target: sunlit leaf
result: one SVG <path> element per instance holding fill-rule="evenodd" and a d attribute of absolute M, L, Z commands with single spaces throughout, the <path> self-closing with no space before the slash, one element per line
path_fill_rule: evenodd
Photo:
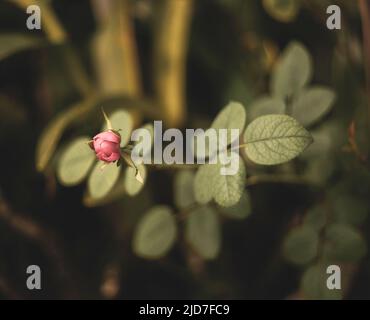
<path fill-rule="evenodd" d="M 95 158 L 95 154 L 93 150 L 91 150 L 87 143 L 90 138 L 86 136 L 82 136 L 84 137 L 79 137 L 72 141 L 68 146 L 63 152 L 60 157 L 57 168 L 57 174 L 60 182 L 64 185 L 68 186 L 75 185 L 81 182 L 86 176 L 93 163 Z"/>
<path fill-rule="evenodd" d="M 283 244 L 283 252 L 286 259 L 290 262 L 299 265 L 303 265 L 308 263 L 313 260 L 316 256 L 318 252 L 318 248 L 319 240 L 318 233 L 312 228 L 308 226 L 301 226 L 303 227 L 298 227 L 290 231 L 286 237 Z"/>
<path fill-rule="evenodd" d="M 165 206 L 156 206 L 146 213 L 139 223 L 135 232 L 133 240 L 133 251 L 139 256 L 149 259 L 159 258 L 166 254 L 170 250 L 174 243 L 177 232 L 177 228 L 173 213 L 169 207 Z"/>
<path fill-rule="evenodd" d="M 210 180 L 209 184 L 209 188 L 212 189 L 212 192 L 215 202 L 221 206 L 228 207 L 236 205 L 240 200 L 243 193 L 246 179 L 246 172 L 245 165 L 242 159 L 238 155 L 239 159 L 239 163 L 238 168 L 235 174 L 225 175 L 221 174 L 221 168 L 222 166 L 220 162 L 215 166 L 217 171 L 215 173 L 212 180 Z"/>
<path fill-rule="evenodd" d="M 187 170 L 182 170 L 177 173 L 175 177 L 174 194 L 174 198 L 175 203 L 178 208 L 187 208 L 195 203 L 194 190 L 194 179 L 195 175 L 193 171 Z"/>
<path fill-rule="evenodd" d="M 325 235 L 325 245 L 323 249 L 323 254 L 328 260 L 337 262 L 356 262 L 363 258 L 366 253 L 367 249 L 366 243 L 360 233 L 356 229 L 349 225 L 335 223 L 327 228 Z"/>
<path fill-rule="evenodd" d="M 1 60 L 15 53 L 29 49 L 41 46 L 43 43 L 41 39 L 37 37 L 26 34 L 8 33 L 10 34 L 0 34 L 0 60 Z"/>
<path fill-rule="evenodd" d="M 287 23 L 292 21 L 295 20 L 300 8 L 300 0 L 263 0 L 263 5 L 266 11 L 275 19 L 281 22 Z"/>
<path fill-rule="evenodd" d="M 285 112 L 286 106 L 283 100 L 277 97 L 263 96 L 254 101 L 253 102 L 248 108 L 248 121 L 250 122 L 257 118 L 258 117 L 263 115 L 274 114 L 284 114 Z"/>
<path fill-rule="evenodd" d="M 98 162 L 95 166 L 88 180 L 88 188 L 90 196 L 97 199 L 101 198 L 107 195 L 112 188 L 115 184 L 119 176 L 120 171 L 120 167 L 118 167 L 113 163 L 105 165 L 101 162 Z"/>
<path fill-rule="evenodd" d="M 312 63 L 310 54 L 304 46 L 297 42 L 291 42 L 284 51 L 278 62 L 271 79 L 271 91 L 273 95 L 284 99 L 297 93 L 311 80 L 312 74 Z"/>
<path fill-rule="evenodd" d="M 294 101 L 292 107 L 292 116 L 299 122 L 303 125 L 306 126 L 312 125 L 319 120 L 329 112 L 333 104 L 335 99 L 335 95 L 334 91 L 328 88 L 321 86 L 317 86 L 311 87 L 302 90 Z"/>
<path fill-rule="evenodd" d="M 212 182 L 211 182 L 214 176 L 217 172 L 218 167 L 214 164 L 206 164 L 201 166 L 196 173 L 194 180 L 194 192 L 195 200 L 200 204 L 205 204 L 211 201 L 213 197 L 212 190 L 210 186 Z"/>
<path fill-rule="evenodd" d="M 304 128 L 294 119 L 286 115 L 265 115 L 267 116 L 262 116 L 253 121 L 247 128 L 244 135 L 245 151 L 248 157 L 255 163 L 266 165 L 272 165 L 286 162 L 294 158 L 304 151 L 308 145 L 312 142 L 312 138 L 309 132 Z"/>
<path fill-rule="evenodd" d="M 246 114 L 245 109 L 242 104 L 237 102 L 231 101 L 226 107 L 222 109 L 216 117 L 211 126 L 211 128 L 218 130 L 221 129 L 228 129 L 227 144 L 229 144 L 232 142 L 230 131 L 232 129 L 238 129 L 241 134 L 245 126 L 246 120 Z"/>
<path fill-rule="evenodd" d="M 186 221 L 185 237 L 188 242 L 196 251 L 201 256 L 206 259 L 212 259 L 216 258 L 219 252 L 221 243 L 221 237 L 220 224 L 219 219 L 217 215 L 211 208 L 207 207 L 199 207 L 190 213 Z"/>
<path fill-rule="evenodd" d="M 136 165 L 143 180 L 143 183 L 142 183 L 136 179 L 136 169 L 132 167 L 127 167 L 125 170 L 125 177 L 124 182 L 126 193 L 131 196 L 133 196 L 139 193 L 144 186 L 146 180 L 147 172 L 145 165 L 141 164 L 140 165 Z"/>
<path fill-rule="evenodd" d="M 301 282 L 301 290 L 303 291 L 304 297 L 308 299 L 319 300 L 335 300 L 342 299 L 343 292 L 339 289 L 332 290 L 328 289 L 327 284 L 327 280 L 329 275 L 326 273 L 327 265 L 317 264 L 319 265 L 314 265 L 307 269 L 304 273 Z"/>
<path fill-rule="evenodd" d="M 117 110 L 108 116 L 114 130 L 118 131 L 121 136 L 121 147 L 123 147 L 130 141 L 131 133 L 132 132 L 134 123 L 133 124 L 133 119 L 130 113 L 125 110 Z M 108 129 L 106 124 L 105 123 L 101 131 L 105 131 Z"/>
<path fill-rule="evenodd" d="M 252 212 L 251 201 L 249 193 L 246 191 L 244 191 L 238 203 L 232 206 L 228 207 L 220 207 L 222 214 L 229 218 L 236 219 L 243 219 L 249 216 Z"/>

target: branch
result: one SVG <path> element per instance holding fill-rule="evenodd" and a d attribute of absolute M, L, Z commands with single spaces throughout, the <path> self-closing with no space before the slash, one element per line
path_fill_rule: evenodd
<path fill-rule="evenodd" d="M 157 98 L 163 110 L 163 116 L 169 127 L 180 127 L 183 123 L 186 116 L 185 103 L 185 83 L 186 57 L 188 42 L 188 37 L 193 5 L 193 0 L 164 0 L 161 14 L 157 22 L 158 29 L 154 37 L 154 82 Z"/>

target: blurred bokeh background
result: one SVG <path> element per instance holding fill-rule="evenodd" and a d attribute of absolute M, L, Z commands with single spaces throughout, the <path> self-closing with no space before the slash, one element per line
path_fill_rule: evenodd
<path fill-rule="evenodd" d="M 368 153 L 370 134 L 370 5 L 369 1 L 289 0 L 36 0 L 2 0 L 0 7 L 0 298 L 5 299 L 322 299 L 328 298 L 370 299 L 369 221 L 370 171 Z M 248 113 L 258 114 L 254 103 L 270 92 L 270 79 L 283 51 L 293 41 L 301 43 L 312 56 L 313 74 L 311 84 L 324 86 L 335 92 L 335 100 L 328 112 L 308 128 L 315 140 L 305 153 L 293 161 L 280 166 L 262 167 L 247 161 L 247 183 L 248 201 L 236 216 L 220 215 L 219 251 L 211 259 L 189 245 L 183 228 L 186 215 L 177 208 L 176 200 L 177 186 L 176 182 L 182 168 L 148 168 L 145 187 L 132 197 L 119 189 L 114 197 L 96 203 L 86 196 L 86 182 L 69 187 L 59 181 L 56 174 L 58 160 L 66 145 L 78 136 L 92 136 L 99 132 L 102 123 L 101 106 L 109 113 L 121 108 L 130 113 L 133 128 L 162 118 L 166 127 L 189 128 L 207 128 L 220 110 L 231 100 L 242 102 Z M 146 211 L 159 204 L 168 206 L 177 217 L 178 233 L 172 249 L 158 259 L 147 259 L 135 253 L 132 244 L 136 228 Z M 322 267 L 331 264 L 341 265 L 342 289 L 339 294 L 326 291 L 325 286 L 327 276 Z M 26 268 L 34 263 L 42 269 L 42 290 L 28 290 Z M 28 30 L 26 8 L 33 3 L 41 7 L 42 30 Z M 328 30 L 326 8 L 333 3 L 341 8 L 341 30 Z"/>

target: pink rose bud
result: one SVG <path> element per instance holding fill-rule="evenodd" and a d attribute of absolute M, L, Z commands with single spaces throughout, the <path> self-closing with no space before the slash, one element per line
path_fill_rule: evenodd
<path fill-rule="evenodd" d="M 113 162 L 119 160 L 121 156 L 120 149 L 120 145 L 121 139 L 120 135 L 112 130 L 107 130 L 109 131 L 102 132 L 94 136 L 92 143 L 92 147 L 95 152 L 98 159 L 107 163 Z"/>

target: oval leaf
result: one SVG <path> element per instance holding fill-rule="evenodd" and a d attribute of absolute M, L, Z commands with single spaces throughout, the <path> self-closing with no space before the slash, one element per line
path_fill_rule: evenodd
<path fill-rule="evenodd" d="M 119 132 L 121 136 L 121 147 L 123 147 L 129 143 L 132 130 L 133 130 L 133 119 L 130 113 L 125 110 L 118 110 L 109 115 L 109 119 L 111 123 L 114 130 L 119 131 Z M 106 131 L 108 129 L 106 124 L 104 124 L 102 128 L 102 131 Z"/>
<path fill-rule="evenodd" d="M 361 234 L 354 228 L 349 225 L 339 224 L 335 223 L 327 228 L 325 235 L 326 237 L 325 244 L 323 250 L 323 254 L 328 260 L 336 262 L 356 262 L 363 258 L 366 253 L 367 249 L 366 243 L 363 238 Z"/>
<path fill-rule="evenodd" d="M 105 165 L 101 162 L 98 162 L 95 166 L 88 180 L 88 187 L 89 193 L 92 198 L 99 199 L 103 197 L 108 194 L 113 187 L 117 180 L 119 176 L 120 171 L 120 167 L 118 167 L 113 163 Z"/>
<path fill-rule="evenodd" d="M 254 162 L 258 164 L 269 165 L 273 165 L 286 162 L 294 158 L 306 149 L 308 145 L 312 142 L 312 138 L 309 132 L 304 128 L 294 119 L 286 115 L 268 115 L 257 118 L 247 128 L 244 135 L 245 149 L 246 155 Z"/>
<path fill-rule="evenodd" d="M 194 194 L 196 202 L 200 204 L 205 204 L 211 201 L 213 197 L 212 189 L 210 188 L 211 182 L 213 178 L 216 173 L 218 166 L 214 164 L 205 164 L 200 167 L 196 173 L 194 180 Z"/>
<path fill-rule="evenodd" d="M 276 97 L 264 96 L 254 101 L 248 109 L 248 121 L 252 121 L 258 117 L 263 115 L 274 114 L 284 114 L 285 112 L 286 106 L 283 100 Z"/>
<path fill-rule="evenodd" d="M 215 173 L 212 180 L 208 182 L 208 188 L 212 189 L 212 193 L 215 200 L 217 204 L 224 207 L 228 207 L 236 205 L 240 200 L 244 190 L 246 178 L 245 164 L 238 154 L 239 161 L 238 169 L 236 173 L 231 175 L 221 175 L 221 168 L 222 166 L 220 162 L 215 166 L 217 171 Z"/>
<path fill-rule="evenodd" d="M 126 193 L 131 196 L 133 196 L 139 193 L 143 187 L 145 183 L 146 180 L 147 172 L 145 165 L 141 164 L 140 165 L 136 165 L 143 180 L 143 183 L 142 183 L 136 179 L 136 171 L 137 170 L 132 167 L 127 167 L 125 173 L 124 184 Z"/>
<path fill-rule="evenodd" d="M 313 260 L 317 256 L 318 250 L 319 238 L 318 234 L 314 229 L 307 226 L 303 226 L 294 229 L 290 231 L 284 241 L 283 246 L 283 252 L 286 259 L 293 264 L 302 265 L 306 264 Z"/>
<path fill-rule="evenodd" d="M 91 150 L 87 143 L 90 137 L 84 136 L 77 138 L 71 142 L 63 152 L 58 162 L 57 171 L 57 175 L 59 180 L 63 185 L 70 186 L 78 184 L 85 178 L 95 158 L 95 154 L 93 150 Z"/>
<path fill-rule="evenodd" d="M 224 207 L 220 207 L 221 212 L 227 217 L 229 218 L 236 219 L 243 219 L 249 216 L 252 212 L 251 201 L 249 193 L 246 191 L 244 191 L 239 202 L 235 205 L 226 208 Z"/>
<path fill-rule="evenodd" d="M 310 54 L 304 46 L 297 42 L 292 42 L 284 51 L 271 78 L 271 91 L 273 95 L 284 99 L 297 93 L 311 80 L 312 74 L 312 63 Z"/>
<path fill-rule="evenodd" d="M 165 206 L 156 206 L 146 213 L 139 223 L 135 232 L 133 240 L 133 251 L 139 256 L 150 259 L 160 258 L 168 252 L 174 243 L 176 237 L 177 229 L 176 223 L 174 217 L 170 208 Z"/>
<path fill-rule="evenodd" d="M 220 223 L 217 215 L 211 208 L 207 207 L 200 207 L 190 213 L 186 221 L 185 237 L 189 244 L 193 247 L 195 251 L 205 259 L 212 259 L 216 258 L 219 252 L 220 248 L 221 240 Z"/>
<path fill-rule="evenodd" d="M 332 290 L 328 289 L 327 284 L 327 280 L 329 275 L 326 272 L 327 265 L 322 265 L 318 264 L 311 267 L 307 269 L 303 275 L 301 282 L 301 289 L 306 299 L 323 300 L 333 300 L 342 299 L 342 290 Z"/>
<path fill-rule="evenodd" d="M 316 86 L 305 89 L 300 92 L 297 98 L 293 103 L 292 108 L 292 116 L 300 123 L 305 126 L 313 125 L 314 123 L 318 121 L 329 112 L 334 102 L 335 98 L 335 93 L 331 89 L 321 86 Z"/>
<path fill-rule="evenodd" d="M 189 170 L 182 170 L 176 174 L 175 181 L 174 195 L 175 199 L 174 199 L 176 206 L 180 209 L 186 208 L 190 206 L 195 203 L 194 190 L 194 172 Z"/>
<path fill-rule="evenodd" d="M 233 129 L 238 129 L 240 133 L 241 133 L 245 126 L 246 118 L 246 114 L 245 109 L 242 104 L 237 102 L 231 101 L 216 117 L 211 126 L 211 128 L 218 130 L 221 129 L 228 129 L 227 144 L 229 144 L 232 142 L 230 130 Z"/>

